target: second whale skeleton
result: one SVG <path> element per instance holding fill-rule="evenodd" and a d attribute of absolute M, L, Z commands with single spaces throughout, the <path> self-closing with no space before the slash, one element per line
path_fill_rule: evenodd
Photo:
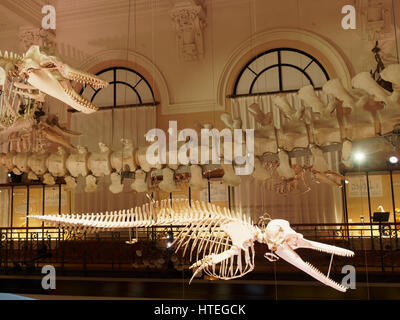
<path fill-rule="evenodd" d="M 330 80 L 323 86 L 323 91 L 329 98 L 327 103 L 317 95 L 310 85 L 299 90 L 298 97 L 302 103 L 298 106 L 292 105 L 284 95 L 279 95 L 273 98 L 274 106 L 285 119 L 279 128 L 272 123 L 272 111 L 265 115 L 258 104 L 249 105 L 248 111 L 254 118 L 259 127 L 254 131 L 255 157 L 253 177 L 263 181 L 271 179 L 276 172 L 279 178 L 278 183 L 273 186 L 277 193 L 286 194 L 298 189 L 301 181 L 306 185 L 304 177 L 304 172 L 309 172 L 315 181 L 326 183 L 335 187 L 340 187 L 345 177 L 330 170 L 322 149 L 327 146 L 337 143 L 341 148 L 341 160 L 347 167 L 351 166 L 352 142 L 390 134 L 400 122 L 400 64 L 394 64 L 386 67 L 380 74 L 382 78 L 392 84 L 393 94 L 378 85 L 369 73 L 363 72 L 352 78 L 353 89 L 345 89 L 338 78 Z M 139 180 L 131 184 L 132 189 L 141 192 L 149 190 L 144 184 L 143 177 L 163 168 L 162 164 L 151 165 L 146 160 L 146 152 L 150 146 L 133 147 L 130 139 L 122 139 L 123 147 L 117 151 L 113 151 L 103 143 L 99 143 L 100 152 L 89 152 L 86 147 L 78 147 L 78 152 L 71 152 L 61 149 L 55 154 L 46 154 L 47 160 L 40 162 L 41 167 L 36 169 L 25 165 L 25 161 L 18 161 L 18 153 L 0 154 L 0 165 L 5 166 L 7 171 L 26 172 L 32 177 L 46 177 L 45 182 L 54 183 L 56 177 L 63 177 L 71 190 L 77 186 L 76 177 L 81 176 L 86 177 L 87 191 L 96 191 L 97 177 L 113 175 L 110 190 L 117 193 L 122 191 L 121 184 L 118 179 L 123 171 L 135 172 Z M 238 186 L 242 180 L 235 173 L 236 161 L 232 163 L 221 163 L 224 173 L 223 180 L 227 185 Z M 291 163 L 290 155 L 297 149 L 308 149 L 313 160 L 311 166 L 306 167 Z M 179 167 L 180 163 L 172 165 L 167 164 L 170 170 L 163 170 L 162 175 L 169 179 L 158 186 L 168 192 L 174 189 L 171 173 Z M 221 119 L 230 130 L 240 129 L 243 121 L 223 112 Z M 43 153 L 31 153 L 20 156 L 20 160 L 43 157 Z M 206 184 L 190 182 L 197 188 L 205 188 Z M 278 155 L 274 161 L 266 160 L 269 155 Z M 221 162 L 224 156 L 224 147 L 220 151 Z M 188 169 L 198 175 L 198 170 Z M 23 169 L 17 166 L 22 163 Z"/>
<path fill-rule="evenodd" d="M 295 251 L 299 248 L 305 248 L 340 256 L 352 257 L 354 252 L 346 249 L 305 239 L 302 235 L 291 228 L 288 221 L 279 219 L 270 220 L 266 226 L 264 222 L 266 218 L 262 217 L 263 223 L 259 225 L 254 224 L 250 217 L 241 212 L 219 207 L 211 203 L 179 199 L 169 200 L 153 201 L 144 205 L 126 210 L 94 214 L 30 216 L 28 218 L 39 220 L 56 226 L 87 233 L 140 227 L 145 228 L 160 226 L 181 226 L 182 230 L 171 245 L 176 245 L 176 252 L 182 248 L 184 256 L 190 250 L 190 260 L 197 260 L 189 268 L 195 270 L 190 281 L 201 271 L 208 275 L 225 280 L 240 278 L 253 270 L 255 266 L 255 254 L 254 243 L 258 242 L 267 245 L 270 252 L 265 253 L 264 257 L 270 261 L 275 261 L 281 258 L 314 278 L 322 283 L 344 293 L 348 288 L 329 278 L 330 269 L 327 276 L 308 262 L 303 261 Z"/>

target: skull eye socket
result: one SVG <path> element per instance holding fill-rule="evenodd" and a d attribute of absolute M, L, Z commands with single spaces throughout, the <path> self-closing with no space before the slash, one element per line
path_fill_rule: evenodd
<path fill-rule="evenodd" d="M 294 245 L 294 246 L 298 244 L 299 237 L 296 235 L 292 235 L 288 237 L 287 241 L 290 245 Z"/>

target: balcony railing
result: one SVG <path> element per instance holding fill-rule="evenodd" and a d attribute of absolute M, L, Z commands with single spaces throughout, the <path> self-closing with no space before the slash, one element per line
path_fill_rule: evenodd
<path fill-rule="evenodd" d="M 137 228 L 130 230 L 118 230 L 88 234 L 70 232 L 65 229 L 53 227 L 5 228 L 0 228 L 0 273 L 22 272 L 27 273 L 36 272 L 41 265 L 52 264 L 62 271 L 67 270 L 76 270 L 84 273 L 94 270 L 109 270 L 115 272 L 132 270 L 132 265 L 136 264 L 138 250 L 143 251 L 141 259 L 147 255 L 149 260 L 161 257 L 168 261 L 172 257 L 174 250 L 166 245 L 172 238 L 167 239 L 168 234 L 176 236 L 182 227 L 163 226 L 151 228 Z M 392 223 L 352 223 L 348 224 L 292 224 L 292 228 L 303 235 L 307 239 L 342 247 L 355 251 L 356 255 L 352 264 L 360 268 L 368 267 L 378 271 L 400 271 L 400 254 L 398 242 L 400 235 L 399 225 Z M 257 256 L 262 258 L 266 248 L 257 245 L 256 250 L 263 250 Z M 185 268 L 191 265 L 187 258 L 179 263 Z M 320 264 L 328 264 L 329 256 L 327 261 L 321 259 Z M 151 268 L 151 264 L 143 267 Z"/>

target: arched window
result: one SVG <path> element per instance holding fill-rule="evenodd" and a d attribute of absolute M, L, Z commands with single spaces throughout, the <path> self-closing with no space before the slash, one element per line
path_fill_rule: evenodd
<path fill-rule="evenodd" d="M 155 105 L 156 103 L 153 90 L 148 81 L 137 71 L 124 67 L 113 67 L 100 71 L 96 75 L 109 82 L 109 87 L 95 90 L 89 86 L 84 87 L 81 92 L 81 95 L 95 104 L 100 107 L 134 106 L 147 105 Z"/>
<path fill-rule="evenodd" d="M 328 74 L 320 62 L 309 54 L 300 50 L 291 48 L 277 48 L 261 53 L 248 62 L 240 72 L 235 84 L 233 96 L 248 95 L 266 93 L 291 92 L 297 91 L 302 87 L 309 84 L 313 85 L 315 89 L 319 89 L 329 78 Z"/>

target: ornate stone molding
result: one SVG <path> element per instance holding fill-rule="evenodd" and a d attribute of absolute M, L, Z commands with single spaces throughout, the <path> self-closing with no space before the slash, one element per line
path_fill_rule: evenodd
<path fill-rule="evenodd" d="M 391 1 L 373 0 L 357 0 L 357 6 L 361 27 L 362 38 L 369 41 L 384 40 L 393 37 L 394 32 L 393 28 L 392 13 Z"/>
<path fill-rule="evenodd" d="M 203 30 L 206 24 L 205 19 L 205 12 L 202 7 L 191 0 L 177 2 L 169 13 L 174 24 L 176 35 L 176 39 L 180 57 L 183 61 L 194 61 L 200 59 L 204 53 L 203 34 Z"/>
<path fill-rule="evenodd" d="M 392 0 L 357 0 L 358 24 L 360 27 L 360 33 L 363 40 L 367 41 L 372 50 L 377 40 L 379 43 L 380 53 L 383 63 L 386 64 L 398 63 L 395 34 L 394 30 Z M 400 29 L 397 27 L 397 34 L 400 35 Z"/>
<path fill-rule="evenodd" d="M 54 55 L 56 52 L 56 36 L 54 30 L 45 30 L 41 28 L 27 27 L 20 27 L 19 33 L 20 45 L 22 51 L 25 52 L 30 46 L 34 45 L 38 45 L 48 54 Z"/>

